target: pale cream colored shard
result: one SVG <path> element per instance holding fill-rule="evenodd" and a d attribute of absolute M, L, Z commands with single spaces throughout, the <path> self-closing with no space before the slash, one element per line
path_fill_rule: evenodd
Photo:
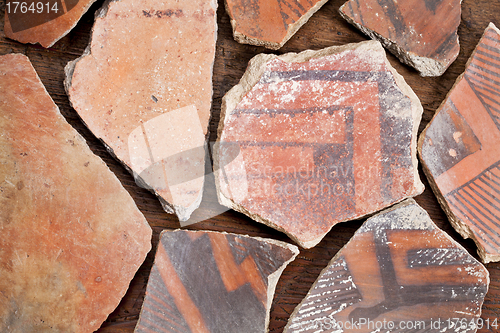
<path fill-rule="evenodd" d="M 63 0 L 61 1 L 51 1 L 27 2 L 28 6 L 23 14 L 22 1 L 17 4 L 11 1 L 11 6 L 7 7 L 12 11 L 10 15 L 8 15 L 6 6 L 4 28 L 4 32 L 7 37 L 23 43 L 39 44 L 46 48 L 53 46 L 56 42 L 69 33 L 76 25 L 81 18 L 96 0 Z M 31 3 L 37 6 L 31 11 L 30 7 Z M 42 12 L 39 11 L 42 7 Z"/>
<path fill-rule="evenodd" d="M 223 205 L 244 213 L 256 220 L 288 234 L 292 239 L 305 248 L 313 247 L 339 222 L 360 218 L 407 198 L 420 194 L 424 188 L 419 178 L 417 167 L 416 146 L 417 132 L 423 110 L 418 98 L 400 75 L 391 67 L 379 42 L 367 42 L 279 56 L 262 54 L 253 58 L 239 84 L 231 89 L 223 98 L 221 116 L 218 131 L 218 143 L 214 148 L 214 167 L 219 200 Z"/>
<path fill-rule="evenodd" d="M 93 333 L 116 307 L 125 293 L 131 280 L 151 247 L 151 229 L 130 196 L 100 158 L 93 154 L 81 136 L 67 123 L 46 91 L 26 55 L 11 54 L 0 57 L 0 94 L 2 98 L 0 111 L 0 277 L 0 331 L 20 333 L 56 332 Z"/>
<path fill-rule="evenodd" d="M 153 191 L 158 197 L 167 212 L 177 214 L 180 221 L 185 221 L 200 204 L 204 180 L 205 137 L 207 133 L 210 114 L 212 91 L 212 70 L 215 54 L 216 28 L 216 0 L 179 1 L 124 0 L 107 2 L 99 14 L 93 29 L 91 42 L 83 56 L 67 65 L 65 86 L 73 106 L 90 130 L 105 144 L 109 151 L 133 173 L 139 184 Z"/>

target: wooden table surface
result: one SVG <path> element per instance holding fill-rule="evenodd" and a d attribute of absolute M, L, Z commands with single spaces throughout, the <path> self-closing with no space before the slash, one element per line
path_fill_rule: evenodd
<path fill-rule="evenodd" d="M 136 185 L 132 176 L 115 160 L 109 155 L 100 141 L 86 128 L 70 105 L 63 86 L 64 68 L 67 62 L 80 56 L 88 44 L 95 11 L 102 6 L 103 0 L 98 0 L 70 33 L 51 48 L 45 49 L 37 45 L 26 45 L 7 39 L 2 31 L 0 35 L 0 54 L 23 53 L 29 57 L 49 93 L 67 120 L 87 141 L 92 151 L 103 159 L 129 192 L 153 229 L 153 249 L 132 281 L 128 291 L 118 307 L 97 332 L 133 332 L 144 298 L 148 277 L 153 261 L 159 234 L 164 229 L 174 229 L 180 226 L 177 218 L 164 212 L 155 196 Z M 500 28 L 500 0 L 463 0 L 461 23 L 459 27 L 460 51 L 458 58 L 440 78 L 422 78 L 411 68 L 402 64 L 392 55 L 388 56 L 391 63 L 417 94 L 424 108 L 423 117 L 419 132 L 425 127 L 457 78 L 465 70 L 465 64 L 490 21 Z M 362 224 L 363 220 L 342 223 L 334 227 L 321 243 L 309 250 L 302 249 L 296 260 L 287 267 L 278 283 L 271 311 L 270 332 L 282 332 L 292 311 L 304 297 L 322 269 Z M 213 81 L 214 86 L 212 116 L 210 123 L 210 141 L 215 141 L 222 97 L 232 87 L 237 84 L 251 58 L 260 53 L 272 53 L 267 49 L 236 43 L 233 38 L 229 18 L 224 9 L 223 1 L 219 0 L 218 17 L 218 36 Z M 330 0 L 278 51 L 272 52 L 278 54 L 321 48 L 366 40 L 365 36 L 340 17 L 338 9 L 346 0 Z M 187 227 L 196 230 L 210 230 L 240 233 L 292 242 L 287 236 L 234 211 L 228 211 L 220 215 Z M 420 174 L 426 188 L 425 192 L 414 199 L 430 214 L 435 223 L 449 234 L 477 258 L 475 244 L 470 240 L 464 240 L 452 228 L 432 192 L 421 169 Z M 491 282 L 482 310 L 482 318 L 492 321 L 500 317 L 500 264 L 492 263 L 486 265 L 490 273 Z M 0 27 L 3 26 L 5 4 L 1 3 Z M 479 332 L 494 332 L 499 330 L 492 328 L 479 330 Z M 217 200 L 208 194 L 204 199 L 210 201 Z"/>

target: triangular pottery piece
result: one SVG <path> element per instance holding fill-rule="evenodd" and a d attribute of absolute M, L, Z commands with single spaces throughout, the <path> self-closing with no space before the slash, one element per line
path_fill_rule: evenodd
<path fill-rule="evenodd" d="M 274 240 L 242 235 L 204 231 L 174 230 L 176 231 L 162 231 L 154 264 L 148 283 L 144 302 L 135 332 L 139 333 L 154 332 L 158 330 L 172 332 L 254 333 L 267 332 L 270 309 L 276 285 L 281 274 L 289 262 L 293 260 L 299 252 L 296 246 Z"/>
<path fill-rule="evenodd" d="M 44 87 L 27 57 L 18 53 L 0 56 L 0 94 L 2 98 L 0 105 L 0 255 L 0 331 L 16 333 L 62 332 L 83 333 L 94 332 L 117 306 L 128 288 L 130 282 L 151 248 L 151 229 L 131 197 L 101 159 L 94 155 L 82 137 L 66 122 Z"/>

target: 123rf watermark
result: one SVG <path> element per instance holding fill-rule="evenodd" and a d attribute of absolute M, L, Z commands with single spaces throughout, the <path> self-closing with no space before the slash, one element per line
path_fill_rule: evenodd
<path fill-rule="evenodd" d="M 307 322 L 303 322 L 299 324 L 300 327 L 299 331 L 305 331 L 313 329 L 319 332 L 342 332 L 345 330 L 361 330 L 366 329 L 374 331 L 389 330 L 438 330 L 442 332 L 451 332 L 472 330 L 479 329 L 495 329 L 496 332 L 499 327 L 498 319 L 482 318 L 449 318 L 445 319 L 439 318 L 432 318 L 429 320 L 418 320 L 396 321 L 383 319 L 379 320 L 372 320 L 368 318 L 360 318 L 356 320 L 338 321 L 333 318 L 328 318 L 317 319 Z M 297 329 L 299 327 L 291 327 Z"/>

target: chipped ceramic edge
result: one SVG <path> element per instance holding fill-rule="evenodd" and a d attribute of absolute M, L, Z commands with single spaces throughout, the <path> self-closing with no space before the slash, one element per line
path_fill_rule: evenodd
<path fill-rule="evenodd" d="M 226 0 L 224 2 L 226 11 L 230 18 L 233 34 L 234 39 L 239 43 L 243 44 L 247 44 L 257 46 L 262 46 L 268 49 L 275 50 L 279 49 L 309 20 L 311 16 L 319 10 L 328 0 L 322 0 L 317 3 L 306 13 L 293 24 L 288 27 L 290 27 L 287 31 L 287 33 L 282 40 L 278 43 L 264 40 L 253 37 L 250 37 L 240 32 L 236 31 L 236 21 L 230 14 L 229 8 Z"/>
<path fill-rule="evenodd" d="M 88 9 L 98 0 L 93 0 L 81 9 L 83 9 L 83 10 L 79 18 L 71 25 L 68 28 L 65 32 L 58 37 L 50 44 L 44 45 L 44 44 L 37 41 L 31 42 L 32 41 L 22 42 L 15 38 L 14 37 L 17 33 L 12 32 L 12 27 L 10 26 L 10 22 L 9 20 L 10 33 L 9 31 L 10 36 L 8 36 L 6 32 L 5 36 L 10 39 L 15 40 L 21 43 L 26 44 L 38 44 L 45 48 L 49 48 L 51 47 L 61 39 L 67 35 L 79 22 L 83 16 L 87 13 Z M 8 17 L 9 16 L 5 15 L 4 29 L 4 33 L 5 32 L 5 28 Z M 43 26 L 43 24 L 31 28 L 22 31 L 28 31 L 37 27 Z M 59 16 L 61 17 L 56 18 L 56 20 L 58 19 L 64 16 Z M 47 21 L 45 24 L 48 23 Z"/>
<path fill-rule="evenodd" d="M 181 223 L 188 220 L 193 212 L 200 206 L 202 199 L 205 186 L 204 182 L 195 201 L 190 206 L 186 207 L 172 204 L 167 201 L 157 192 L 152 188 L 127 164 L 117 156 L 112 148 L 101 138 L 97 137 L 111 156 L 119 162 L 127 171 L 133 175 L 137 185 L 148 190 L 156 196 L 165 212 L 176 215 Z M 123 0 L 106 0 L 100 9 L 94 15 L 95 21 L 90 33 L 90 38 L 87 46 L 81 56 L 67 63 L 64 69 L 65 77 L 63 84 L 70 103 L 70 107 L 74 108 L 70 96 L 69 91 L 71 87 L 73 75 L 75 69 L 78 62 L 87 56 L 92 55 L 92 39 L 97 19 L 105 18 L 109 10 L 110 5 L 115 2 L 119 2 Z M 216 18 L 214 19 L 214 48 L 216 43 L 218 27 Z M 218 6 L 217 1 L 212 0 L 214 11 L 215 13 Z M 215 61 L 215 57 L 211 64 L 211 71 L 212 75 L 211 79 L 213 79 L 213 70 Z M 86 122 L 79 116 L 78 112 L 76 112 L 86 127 L 90 129 Z M 205 142 L 205 146 L 209 135 L 208 129 L 205 138 Z M 209 123 L 213 116 L 210 111 Z M 211 86 L 211 93 L 213 96 L 213 83 Z M 204 161 L 206 164 L 206 157 Z"/>
<path fill-rule="evenodd" d="M 413 52 L 407 51 L 395 42 L 368 28 L 356 22 L 342 11 L 346 4 L 345 4 L 340 7 L 339 12 L 342 17 L 347 21 L 373 40 L 377 40 L 403 63 L 408 65 L 416 69 L 422 77 L 430 77 L 441 76 L 456 59 L 458 57 L 459 51 L 450 58 L 448 63 L 435 60 L 431 58 L 420 56 Z M 459 46 L 459 38 L 457 33 L 456 41 Z M 456 32 L 458 28 L 458 24 L 455 30 Z"/>
<path fill-rule="evenodd" d="M 418 97 L 406 81 L 403 76 L 398 73 L 385 56 L 385 63 L 387 67 L 392 74 L 397 85 L 404 95 L 411 99 L 413 126 L 411 142 L 411 155 L 414 174 L 414 179 L 413 186 L 415 190 L 411 197 L 419 195 L 423 193 L 425 189 L 425 187 L 420 178 L 418 168 L 419 161 L 417 156 L 418 152 L 417 146 L 418 136 L 418 131 L 424 110 Z"/>
<path fill-rule="evenodd" d="M 437 226 L 432 220 L 430 216 L 425 209 L 423 209 L 414 199 L 410 198 L 397 204 L 374 215 L 367 220 L 363 224 L 354 234 L 349 240 L 334 256 L 320 273 L 306 295 L 302 300 L 295 308 L 289 318 L 293 318 L 300 309 L 303 303 L 314 289 L 319 282 L 319 278 L 326 272 L 332 264 L 340 258 L 344 249 L 348 247 L 351 242 L 353 242 L 357 234 L 362 232 L 364 226 L 373 218 L 381 216 L 403 207 L 415 205 L 421 212 L 421 216 L 423 216 L 428 220 L 426 224 L 433 229 L 437 229 L 449 240 L 460 249 L 467 253 L 474 262 L 482 269 L 485 274 L 487 293 L 490 282 L 490 277 L 489 272 L 483 264 L 469 254 L 469 252 L 449 235 Z M 484 302 L 484 297 L 478 304 L 479 312 L 477 317 L 480 317 L 482 312 L 482 306 Z M 288 320 L 283 332 L 287 332 L 293 321 Z"/>
<path fill-rule="evenodd" d="M 255 86 L 265 71 L 267 63 L 276 58 L 289 62 L 306 62 L 310 60 L 347 51 L 363 48 L 378 47 L 384 54 L 384 62 L 402 93 L 412 101 L 412 116 L 414 121 L 411 145 L 412 160 L 414 175 L 413 191 L 410 197 L 417 196 L 425 190 L 418 173 L 417 142 L 417 133 L 423 112 L 423 108 L 417 96 L 406 82 L 403 76 L 398 73 L 392 66 L 385 55 L 385 51 L 379 41 L 370 40 L 357 43 L 352 43 L 339 46 L 333 46 L 319 50 L 306 50 L 299 53 L 287 53 L 279 56 L 272 54 L 259 54 L 251 59 L 239 83 L 227 92 L 222 99 L 220 120 L 217 131 L 217 143 L 220 141 L 228 115 L 234 110 L 243 97 Z M 218 199 L 220 204 L 242 213 L 257 221 L 284 233 L 302 248 L 308 249 L 316 246 L 333 227 L 333 225 L 318 237 L 314 239 L 304 241 L 299 239 L 271 221 L 251 212 L 242 206 L 237 204 L 223 194 L 219 185 L 221 180 L 219 160 L 219 145 L 215 144 L 213 151 L 213 159 L 215 183 Z M 358 217 L 338 222 L 355 221 L 371 216 L 381 210 L 379 209 Z M 393 205 L 406 199 L 402 198 L 388 205 Z"/>
<path fill-rule="evenodd" d="M 106 317 L 117 307 L 124 297 L 135 274 L 145 260 L 152 247 L 151 241 L 152 239 L 152 229 L 144 216 L 135 203 L 135 201 L 124 187 L 114 172 L 111 171 L 106 163 L 97 155 L 93 153 L 84 137 L 68 123 L 64 116 L 62 115 L 58 106 L 52 99 L 45 86 L 41 80 L 37 72 L 29 59 L 26 55 L 17 53 L 12 53 L 12 55 L 26 58 L 34 73 L 45 93 L 51 100 L 53 104 L 53 110 L 61 122 L 61 125 L 65 127 L 72 132 L 74 139 L 79 141 L 80 145 L 79 146 L 82 151 L 82 153 L 92 157 L 96 162 L 100 163 L 100 166 L 104 172 L 107 172 L 110 180 L 118 184 L 122 189 L 124 194 L 123 195 L 128 198 L 135 208 L 136 212 L 139 213 L 138 216 L 143 224 L 149 231 L 148 237 L 149 241 L 145 248 L 145 252 L 138 265 L 133 268 L 133 274 L 128 282 L 124 287 L 124 289 L 118 291 L 116 301 L 110 304 L 110 310 Z M 137 220 L 138 224 L 140 221 Z"/>
<path fill-rule="evenodd" d="M 422 146 L 428 129 L 444 105 L 448 100 L 455 88 L 462 80 L 474 56 L 479 45 L 479 41 L 467 62 L 463 73 L 459 75 L 451 88 L 446 95 L 442 102 L 436 110 L 432 118 L 421 133 L 418 140 L 417 147 L 418 154 L 421 161 L 422 167 L 430 186 L 434 193 L 441 207 L 445 213 L 454 229 L 465 239 L 472 239 L 475 243 L 477 247 L 477 252 L 483 263 L 496 262 L 500 261 L 500 254 L 488 254 L 476 237 L 469 225 L 464 222 L 453 213 L 448 203 L 436 183 L 432 174 L 426 164 L 422 154 Z M 481 40 L 488 29 L 494 29 L 500 36 L 500 30 L 491 21 L 486 28 L 481 38 Z"/>
<path fill-rule="evenodd" d="M 298 247 L 289 243 L 270 238 L 266 238 L 244 234 L 229 233 L 224 231 L 223 232 L 207 230 L 196 230 L 177 229 L 173 230 L 163 230 L 159 236 L 159 245 L 164 233 L 184 232 L 197 233 L 212 233 L 224 235 L 233 235 L 239 237 L 254 239 L 263 242 L 272 244 L 279 247 L 288 249 L 292 252 L 292 256 L 287 260 L 275 271 L 268 276 L 267 297 L 267 304 L 265 324 L 265 332 L 269 331 L 270 312 L 277 284 L 283 272 L 288 265 L 290 263 L 295 260 L 295 259 L 300 252 Z M 140 318 L 142 314 L 142 308 L 139 317 Z M 155 260 L 156 262 L 156 255 Z"/>

